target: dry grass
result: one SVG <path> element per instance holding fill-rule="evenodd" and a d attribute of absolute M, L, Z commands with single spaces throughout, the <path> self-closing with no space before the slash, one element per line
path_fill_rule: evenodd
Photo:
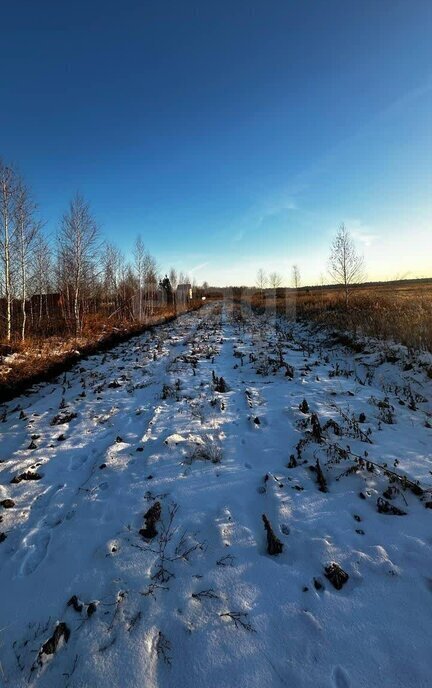
<path fill-rule="evenodd" d="M 338 289 L 330 288 L 301 289 L 296 292 L 292 290 L 277 290 L 276 295 L 256 294 L 251 297 L 252 305 L 259 308 L 274 309 L 281 313 L 285 312 L 291 317 L 307 318 L 334 329 L 348 331 L 354 335 L 367 335 L 388 341 L 392 341 L 406 345 L 410 349 L 432 352 L 432 281 L 415 283 L 385 284 L 377 286 L 360 286 L 354 289 L 350 297 L 349 309 L 346 310 L 342 293 Z"/>
<path fill-rule="evenodd" d="M 23 342 L 17 340 L 8 345 L 4 342 L 0 342 L 0 402 L 19 394 L 31 385 L 58 374 L 69 368 L 82 357 L 108 348 L 154 326 L 169 321 L 177 316 L 172 308 L 165 307 L 158 309 L 152 317 L 146 319 L 145 323 L 133 323 L 129 320 L 110 320 L 99 315 L 92 315 L 87 317 L 82 335 L 78 338 L 70 335 L 44 337 L 29 337 Z M 202 302 L 191 303 L 190 308 L 177 311 L 177 315 L 184 311 L 200 307 Z"/>

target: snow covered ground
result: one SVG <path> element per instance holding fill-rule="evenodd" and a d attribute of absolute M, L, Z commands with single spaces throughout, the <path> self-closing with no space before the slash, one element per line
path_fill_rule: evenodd
<path fill-rule="evenodd" d="M 229 305 L 209 306 L 83 362 L 56 381 L 40 386 L 0 409 L 0 675 L 1 688 L 41 687 L 210 688 L 281 686 L 336 688 L 431 687 L 432 575 L 432 404 L 432 383 L 422 362 L 400 348 L 386 349 L 366 340 L 358 353 L 304 325 L 239 311 Z M 272 529 L 269 554 L 263 513 Z"/>

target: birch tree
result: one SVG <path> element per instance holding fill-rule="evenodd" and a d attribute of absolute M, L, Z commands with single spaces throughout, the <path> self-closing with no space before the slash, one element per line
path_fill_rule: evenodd
<path fill-rule="evenodd" d="M 173 292 L 175 292 L 179 282 L 178 283 L 178 278 L 177 273 L 174 267 L 171 267 L 169 273 L 169 278 L 171 286 L 173 290 Z"/>
<path fill-rule="evenodd" d="M 104 242 L 101 258 L 103 279 L 104 305 L 110 310 L 113 306 L 115 311 L 117 307 L 117 290 L 119 275 L 119 266 L 121 262 L 121 258 L 119 250 L 116 246 L 109 242 Z"/>
<path fill-rule="evenodd" d="M 143 293 L 144 271 L 145 273 L 146 255 L 144 245 L 141 236 L 138 236 L 135 242 L 134 249 L 134 263 L 138 286 L 138 303 L 139 321 L 142 321 L 143 317 L 143 298 L 142 300 Z"/>
<path fill-rule="evenodd" d="M 27 287 L 32 249 L 41 226 L 36 220 L 34 216 L 36 207 L 32 200 L 29 191 L 21 179 L 16 187 L 16 196 L 14 212 L 15 216 L 15 238 L 17 249 L 19 284 L 22 317 L 21 322 L 21 340 L 25 340 L 27 316 Z"/>
<path fill-rule="evenodd" d="M 292 265 L 292 284 L 295 289 L 296 289 L 300 288 L 301 284 L 301 277 L 299 268 L 297 264 Z"/>
<path fill-rule="evenodd" d="M 147 252 L 145 256 L 144 269 L 144 276 L 145 298 L 146 303 L 145 306 L 148 316 L 154 314 L 154 303 L 156 291 L 157 291 L 158 283 L 157 267 L 156 262 L 152 256 Z"/>
<path fill-rule="evenodd" d="M 256 282 L 256 286 L 261 290 L 265 288 L 267 284 L 267 278 L 266 274 L 263 269 L 259 269 L 257 273 Z"/>
<path fill-rule="evenodd" d="M 98 239 L 99 233 L 98 226 L 91 213 L 89 205 L 79 193 L 72 200 L 68 210 L 63 217 L 58 237 L 58 245 L 61 258 L 65 263 L 68 281 L 71 287 L 71 295 L 73 307 L 73 314 L 76 337 L 80 334 L 82 327 L 82 321 L 80 307 L 80 302 L 85 286 L 86 277 L 90 274 L 98 253 Z"/>
<path fill-rule="evenodd" d="M 38 232 L 35 239 L 35 243 L 33 251 L 32 270 L 32 274 L 33 292 L 38 295 L 38 326 L 41 327 L 43 315 L 43 306 L 45 301 L 45 316 L 48 321 L 50 317 L 48 305 L 48 296 L 52 281 L 53 264 L 52 263 L 52 255 L 50 247 L 42 232 Z"/>
<path fill-rule="evenodd" d="M 6 303 L 5 329 L 7 342 L 11 342 L 12 324 L 12 249 L 15 236 L 14 214 L 17 189 L 17 179 L 16 174 L 12 167 L 5 164 L 0 159 L 0 244 L 1 262 L 3 269 L 3 275 L 4 291 Z"/>
<path fill-rule="evenodd" d="M 269 283 L 271 288 L 276 289 L 280 287 L 282 283 L 282 277 L 279 273 L 275 272 L 271 272 L 269 276 Z"/>
<path fill-rule="evenodd" d="M 348 308 L 348 301 L 353 285 L 364 280 L 364 259 L 357 251 L 355 244 L 348 230 L 342 223 L 331 245 L 329 261 L 329 272 L 332 278 L 335 282 L 343 287 L 345 299 L 345 307 Z"/>

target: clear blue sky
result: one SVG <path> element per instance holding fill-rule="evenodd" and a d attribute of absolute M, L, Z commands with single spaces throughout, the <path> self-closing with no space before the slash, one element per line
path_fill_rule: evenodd
<path fill-rule="evenodd" d="M 16 163 L 33 188 L 51 233 L 71 195 L 78 189 L 89 199 L 106 236 L 128 251 L 138 231 L 164 270 L 172 264 L 214 284 L 253 283 L 258 267 L 281 272 L 288 284 L 291 263 L 298 262 L 305 282 L 317 282 L 326 265 L 329 240 L 342 220 L 349 226 L 365 255 L 369 278 L 432 275 L 432 0 L 309 0 L 127 1 L 50 2 L 42 0 L 15 0 L 2 6 L 0 28 L 0 156 Z"/>

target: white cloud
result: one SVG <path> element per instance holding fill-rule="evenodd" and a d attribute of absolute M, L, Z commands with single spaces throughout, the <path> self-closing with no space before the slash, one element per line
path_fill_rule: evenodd
<path fill-rule="evenodd" d="M 196 273 L 201 271 L 209 265 L 209 263 L 207 262 L 203 262 L 189 269 L 187 272 L 193 275 Z"/>
<path fill-rule="evenodd" d="M 369 225 L 365 224 L 359 219 L 348 219 L 345 223 L 346 227 L 350 232 L 355 242 L 360 243 L 364 247 L 368 248 L 378 240 L 379 236 L 374 229 L 374 228 Z"/>

